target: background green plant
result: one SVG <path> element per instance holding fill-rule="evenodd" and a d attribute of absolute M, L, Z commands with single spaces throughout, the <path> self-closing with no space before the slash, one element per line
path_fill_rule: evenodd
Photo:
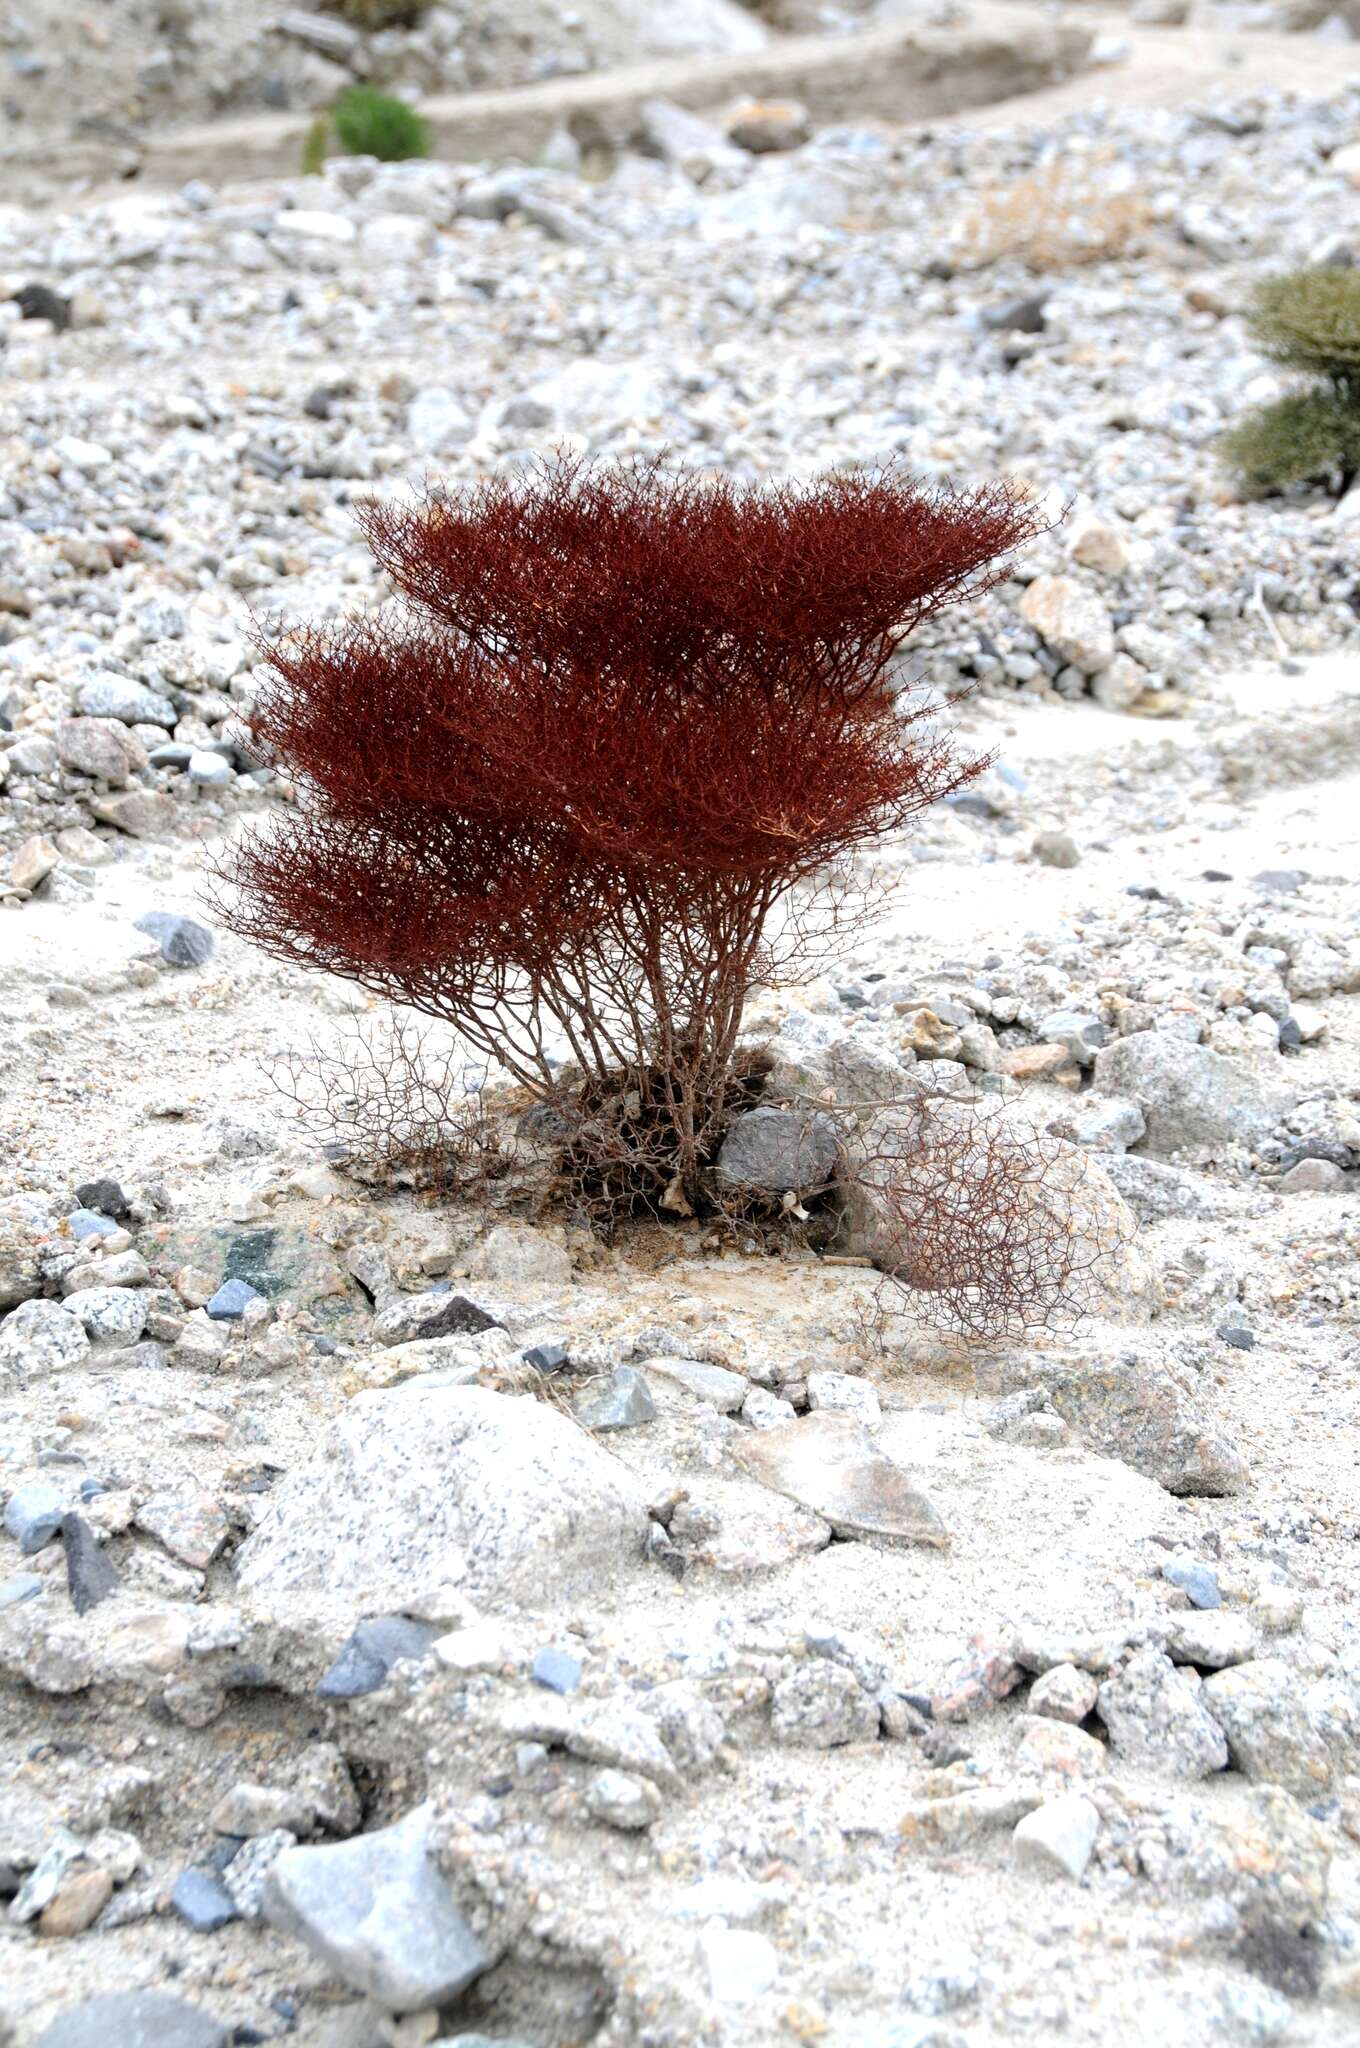
<path fill-rule="evenodd" d="M 1249 316 L 1250 329 L 1268 358 L 1315 380 L 1311 384 L 1250 412 L 1222 438 L 1223 458 L 1247 488 L 1257 492 L 1279 491 L 1296 484 L 1336 484 L 1343 492 L 1360 471 L 1360 270 L 1338 266 L 1322 266 L 1270 278 L 1258 286 Z"/>
<path fill-rule="evenodd" d="M 347 155 L 373 156 L 387 163 L 425 156 L 428 150 L 429 133 L 426 121 L 404 101 L 382 93 L 369 86 L 357 84 L 346 89 L 333 108 L 332 120 L 338 142 Z"/>

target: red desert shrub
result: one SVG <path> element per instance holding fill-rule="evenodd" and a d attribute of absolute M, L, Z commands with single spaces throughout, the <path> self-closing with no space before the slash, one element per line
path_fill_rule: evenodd
<path fill-rule="evenodd" d="M 635 1194 L 650 1207 L 692 1204 L 734 1101 L 734 1055 L 744 999 L 771 971 L 790 914 L 851 856 L 969 781 L 986 763 L 957 757 L 921 702 L 900 690 L 892 669 L 902 635 L 996 578 L 995 564 L 1044 523 L 1033 504 L 1002 483 L 967 491 L 925 490 L 892 472 L 765 488 L 671 472 L 654 463 L 610 467 L 563 459 L 413 506 L 371 505 L 359 519 L 399 598 L 384 612 L 281 638 L 263 650 L 273 674 L 254 731 L 296 783 L 300 803 L 282 826 L 248 839 L 227 862 L 234 927 L 277 955 L 335 973 L 453 1025 L 467 1043 L 554 1107 L 597 1158 L 627 1155 Z"/>

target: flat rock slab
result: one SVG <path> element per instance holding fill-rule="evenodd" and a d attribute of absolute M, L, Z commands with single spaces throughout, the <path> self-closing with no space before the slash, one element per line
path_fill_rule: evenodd
<path fill-rule="evenodd" d="M 1051 1408 L 1077 1433 L 1090 1450 L 1118 1459 L 1178 1496 L 1230 1496 L 1242 1490 L 1249 1478 L 1248 1464 L 1229 1434 L 1207 1406 L 1203 1389 L 1144 1333 L 1138 1333 L 1135 1347 L 1112 1353 L 1117 1337 L 1103 1357 L 1094 1335 L 1079 1353 L 1000 1352 L 979 1358 L 975 1369 L 978 1392 L 1003 1397 L 1036 1388 L 1042 1390 Z"/>
<path fill-rule="evenodd" d="M 350 1610 L 426 1615 L 452 1592 L 491 1602 L 507 1599 L 534 1605 L 599 1589 L 610 1573 L 641 1557 L 648 1524 L 646 1493 L 619 1461 L 563 1413 L 530 1397 L 512 1397 L 477 1387 L 436 1385 L 419 1379 L 357 1396 L 325 1434 L 314 1459 L 278 1484 L 262 1524 L 238 1553 L 239 1583 L 245 1592 L 270 1599 L 292 1593 L 343 1595 Z"/>
<path fill-rule="evenodd" d="M 880 1451 L 863 1425 L 843 1412 L 820 1411 L 753 1435 L 735 1451 L 744 1469 L 764 1484 L 793 1499 L 825 1520 L 840 1536 L 869 1537 L 947 1548 L 949 1535 L 936 1509 L 903 1469 Z"/>
<path fill-rule="evenodd" d="M 155 1991 L 100 1995 L 56 2018 L 36 2041 L 35 2048 L 225 2048 L 228 2029 L 202 2010 Z"/>
<path fill-rule="evenodd" d="M 286 1849 L 273 1863 L 263 1891 L 263 1913 L 272 1926 L 303 1941 L 339 1978 L 393 2012 L 436 2007 L 454 1998 L 488 1966 L 489 1958 L 453 1900 L 449 1887 L 429 1850 L 430 1807 L 415 1808 L 394 1826 L 338 1844 Z"/>

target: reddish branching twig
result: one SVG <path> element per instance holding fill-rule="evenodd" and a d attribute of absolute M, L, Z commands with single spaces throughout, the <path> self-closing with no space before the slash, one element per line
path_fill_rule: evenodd
<path fill-rule="evenodd" d="M 647 1106 L 646 1180 L 692 1204 L 729 1110 L 742 1003 L 774 971 L 770 939 L 782 909 L 851 857 L 972 779 L 986 762 L 957 757 L 923 705 L 895 690 L 892 668 L 901 635 L 998 576 L 995 564 L 1045 523 L 1021 493 L 999 484 L 967 492 L 923 491 L 893 472 L 766 489 L 672 473 L 653 462 L 611 467 L 564 459 L 412 507 L 372 505 L 360 520 L 402 603 L 376 615 L 288 636 L 263 649 L 274 678 L 254 719 L 255 737 L 296 783 L 300 806 L 281 828 L 246 839 L 223 868 L 225 920 L 276 955 L 337 974 L 455 1026 L 466 1044 L 544 1098 L 561 1097 L 560 1066 L 572 1062 L 587 1118 L 609 1097 L 638 1095 Z"/>
<path fill-rule="evenodd" d="M 893 1105 L 847 1139 L 844 1177 L 846 1242 L 871 1256 L 882 1273 L 875 1302 L 882 1322 L 904 1318 L 984 1340 L 1070 1327 L 1091 1309 L 1131 1234 L 1127 1211 L 1080 1150 L 1008 1117 L 1002 1103 L 927 1099 Z"/>

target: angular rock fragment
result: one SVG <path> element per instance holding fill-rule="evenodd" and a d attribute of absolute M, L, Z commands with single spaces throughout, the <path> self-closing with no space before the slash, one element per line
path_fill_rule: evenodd
<path fill-rule="evenodd" d="M 393 1826 L 343 1843 L 288 1849 L 273 1862 L 263 1892 L 263 1911 L 270 1924 L 304 1942 L 343 1982 L 394 2012 L 434 2008 L 453 1999 L 488 1966 L 489 1957 L 457 1907 L 430 1850 L 430 1807 L 416 1808 Z"/>
<path fill-rule="evenodd" d="M 1174 1778 L 1201 1778 L 1226 1768 L 1229 1760 L 1228 1745 L 1216 1720 L 1206 1710 L 1197 1690 L 1162 1652 L 1152 1649 L 1136 1653 L 1122 1670 L 1100 1686 L 1096 1711 L 1107 1728 L 1114 1751 L 1129 1762 Z"/>
<path fill-rule="evenodd" d="M 514 1599 L 537 1606 L 586 1589 L 596 1595 L 603 1578 L 641 1556 L 648 1520 L 645 1492 L 618 1460 L 559 1411 L 529 1397 L 515 1398 L 478 1387 L 432 1386 L 418 1379 L 356 1397 L 323 1437 L 315 1458 L 276 1486 L 262 1522 L 238 1555 L 239 1584 L 257 1598 L 302 1590 L 322 1594 L 341 1588 L 352 1606 L 431 1614 L 454 1591 L 474 1598 Z"/>
<path fill-rule="evenodd" d="M 1218 1419 L 1205 1410 L 1202 1393 L 1186 1371 L 1142 1337 L 1136 1349 L 1101 1357 L 1099 1340 L 1092 1335 L 1080 1349 L 1027 1353 L 1008 1349 L 979 1359 L 976 1370 L 979 1393 L 1003 1398 L 1033 1387 L 1043 1391 L 1048 1406 L 1075 1430 L 1091 1450 L 1117 1458 L 1178 1495 L 1228 1496 L 1241 1490 L 1249 1478 L 1247 1463 Z"/>
<path fill-rule="evenodd" d="M 819 1515 L 837 1534 L 947 1547 L 949 1535 L 936 1509 L 903 1469 L 881 1452 L 863 1425 L 849 1415 L 824 1410 L 746 1438 L 735 1451 L 736 1458 L 753 1477 Z"/>

